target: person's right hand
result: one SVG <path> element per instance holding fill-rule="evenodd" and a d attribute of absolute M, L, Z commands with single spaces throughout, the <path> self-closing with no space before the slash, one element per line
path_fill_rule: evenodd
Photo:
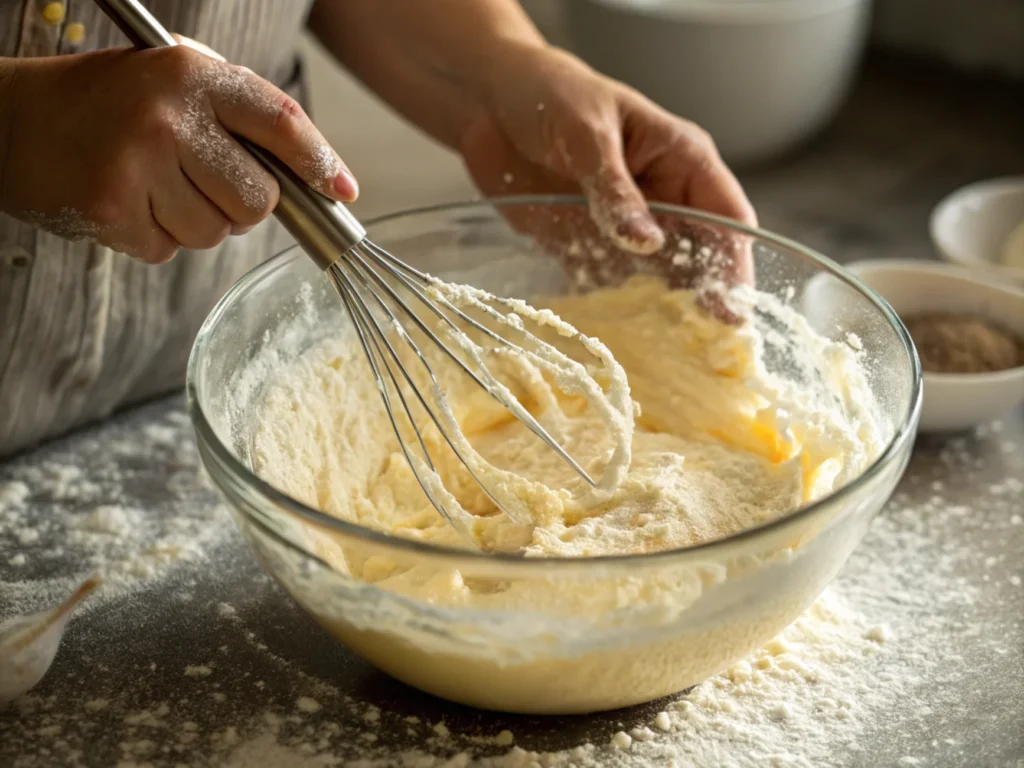
<path fill-rule="evenodd" d="M 353 176 L 294 99 L 248 69 L 231 65 L 186 45 L 142 51 L 120 49 L 66 56 L 16 60 L 2 121 L 10 121 L 0 132 L 7 146 L 0 145 L 0 210 L 69 239 L 91 239 L 151 264 L 169 260 L 180 247 L 199 249 L 214 247 L 230 234 L 243 233 L 269 215 L 277 204 L 279 189 L 274 179 L 231 135 L 242 136 L 276 155 L 317 190 L 337 200 L 349 202 L 359 193 Z"/>

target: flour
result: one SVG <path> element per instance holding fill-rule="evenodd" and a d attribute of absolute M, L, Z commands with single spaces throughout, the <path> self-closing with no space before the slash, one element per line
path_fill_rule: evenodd
<path fill-rule="evenodd" d="M 217 119 L 212 103 L 213 99 L 222 99 L 228 103 L 241 104 L 253 111 L 271 115 L 275 106 L 265 92 L 253 85 L 251 72 L 222 65 L 197 67 L 186 81 L 186 108 L 173 126 L 176 140 L 196 157 L 205 170 L 223 177 L 251 211 L 265 211 L 269 208 L 272 180 L 268 173 L 227 131 Z"/>
<path fill-rule="evenodd" d="M 296 706 L 299 711 L 307 713 L 313 713 L 318 711 L 321 709 L 321 705 L 313 697 L 303 696 L 296 700 Z"/>
<path fill-rule="evenodd" d="M 602 169 L 598 174 L 582 181 L 581 187 L 588 200 L 590 216 L 601 232 L 613 245 L 627 252 L 649 256 L 658 252 L 665 244 L 665 235 L 648 210 L 636 207 L 643 202 L 634 202 L 632 207 L 624 207 L 625 195 L 617 188 L 621 183 L 609 169 Z"/>
<path fill-rule="evenodd" d="M 303 170 L 309 183 L 314 186 L 328 186 L 341 170 L 342 166 L 340 161 L 333 149 L 328 144 L 320 144 L 303 164 Z"/>
<path fill-rule="evenodd" d="M 47 462 L 35 463 L 30 455 L 7 463 L 0 474 L 0 560 L 18 568 L 19 580 L 12 580 L 13 572 L 0 581 L 0 619 L 54 607 L 91 573 L 102 577 L 104 585 L 77 610 L 83 612 L 143 590 L 185 564 L 201 562 L 213 555 L 233 531 L 225 509 L 217 505 L 193 505 L 194 498 L 209 487 L 199 470 L 189 423 L 180 413 L 174 413 L 136 433 L 115 424 L 103 429 L 97 438 L 76 441 L 74 448 L 49 450 Z M 134 487 L 125 484 L 129 470 L 133 476 L 172 472 L 179 485 L 156 501 L 140 498 Z M 42 572 L 60 572 L 59 577 L 37 577 Z"/>
<path fill-rule="evenodd" d="M 268 211 L 271 201 L 272 177 L 244 147 L 228 133 L 216 115 L 217 107 L 230 107 L 262 120 L 273 127 L 281 118 L 286 120 L 301 115 L 301 108 L 292 100 L 283 98 L 249 69 L 224 63 L 222 57 L 208 49 L 197 49 L 219 61 L 213 65 L 196 65 L 185 81 L 186 107 L 173 126 L 176 138 L 188 151 L 192 152 L 205 169 L 224 178 L 249 209 L 258 212 Z M 308 154 L 299 161 L 299 169 L 309 184 L 330 194 L 335 193 L 331 183 L 343 166 L 335 151 L 313 130 L 315 138 Z"/>
<path fill-rule="evenodd" d="M 81 212 L 65 206 L 55 215 L 49 215 L 38 212 L 28 212 L 25 217 L 29 224 L 66 240 L 73 241 L 82 241 L 95 240 L 99 233 L 99 228 L 95 223 L 88 220 Z"/>
<path fill-rule="evenodd" d="M 99 755 L 100 744 L 113 740 L 112 766 L 230 766 L 234 768 L 453 768 L 570 768 L 678 766 L 815 766 L 849 764 L 861 753 L 867 765 L 878 747 L 948 712 L 961 712 L 972 690 L 960 684 L 965 659 L 991 658 L 987 688 L 1021 673 L 1019 650 L 1008 646 L 1007 625 L 995 623 L 1014 612 L 999 609 L 1000 600 L 1020 600 L 1020 589 L 1003 590 L 1021 570 L 1018 562 L 998 559 L 978 570 L 984 542 L 1022 536 L 1020 498 L 998 490 L 1024 470 L 1024 454 L 1003 450 L 998 428 L 986 427 L 987 442 L 958 437 L 934 448 L 935 461 L 910 470 L 901 490 L 876 522 L 835 583 L 806 614 L 766 647 L 683 695 L 595 720 L 591 730 L 551 749 L 533 735 L 538 723 L 500 715 L 468 713 L 420 698 L 417 710 L 392 709 L 304 673 L 296 662 L 279 658 L 260 626 L 247 627 L 245 610 L 214 599 L 194 609 L 200 622 L 213 622 L 226 649 L 216 660 L 202 652 L 189 663 L 213 669 L 209 676 L 183 678 L 181 666 L 169 673 L 189 683 L 168 701 L 154 680 L 161 670 L 145 666 L 131 673 L 131 684 L 104 688 L 93 681 L 62 680 L 54 687 L 22 698 L 12 720 L 0 715 L 0 763 L 29 768 L 74 762 L 72 756 Z M 898 753 L 904 765 L 1003 764 L 965 751 L 964 737 L 956 727 L 939 727 L 936 739 L 910 742 Z M 1001 478 L 967 494 L 964 476 L 995 464 Z M 549 731 L 572 730 L 590 718 L 552 720 Z M 969 543 L 959 533 L 966 524 L 983 538 Z M 0 496 L 32 497 L 6 485 Z M 195 568 L 206 560 L 181 563 L 179 569 Z M 249 676 L 258 657 L 261 677 Z M 117 672 L 92 667 L 100 678 Z M 13 754 L 36 756 L 15 761 Z"/>

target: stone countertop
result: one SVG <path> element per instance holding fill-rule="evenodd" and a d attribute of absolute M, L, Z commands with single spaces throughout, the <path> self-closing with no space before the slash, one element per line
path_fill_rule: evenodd
<path fill-rule="evenodd" d="M 528 750 L 561 750 L 587 742 L 605 746 L 617 731 L 647 724 L 666 702 L 593 717 L 531 718 L 476 712 L 422 695 L 378 673 L 333 641 L 260 570 L 201 476 L 180 397 L 151 404 L 0 466 L 0 618 L 52 601 L 87 569 L 80 558 L 100 547 L 112 557 L 148 536 L 160 544 L 147 553 L 151 563 L 124 577 L 125 586 L 86 605 L 71 624 L 55 666 L 37 690 L 0 717 L 0 765 L 287 765 L 376 757 L 379 766 L 411 764 L 388 755 L 416 748 L 447 756 L 473 746 L 492 755 L 508 748 L 477 738 L 511 730 L 518 746 Z M 795 764 L 1019 766 L 1024 756 L 1024 567 L 1019 555 L 1024 549 L 1024 414 L 1020 409 L 996 424 L 954 439 L 921 438 L 901 486 L 833 586 L 871 621 L 891 627 L 895 637 L 863 672 L 865 684 L 894 694 L 869 697 L 873 705 L 849 730 L 837 725 L 826 754 L 795 732 L 787 751 Z M 841 260 L 882 256 L 931 258 L 925 222 L 932 206 L 953 187 L 982 177 L 1024 172 L 1024 103 L 1010 86 L 977 81 L 953 83 L 957 76 L 887 62 L 872 61 L 840 120 L 811 146 L 780 164 L 741 174 L 767 226 Z M 720 746 L 721 762 L 751 762 L 750 745 L 737 738 Z M 32 493 L 21 501 L 9 494 L 14 482 L 25 482 Z M 103 505 L 141 515 L 94 514 Z M 622 763 L 614 753 L 597 752 L 597 761 Z M 125 524 L 140 526 L 132 538 L 123 536 Z M 668 750 L 649 764 L 671 764 Z M 274 735 L 259 739 L 261 723 Z M 161 528 L 160 517 L 178 522 Z"/>

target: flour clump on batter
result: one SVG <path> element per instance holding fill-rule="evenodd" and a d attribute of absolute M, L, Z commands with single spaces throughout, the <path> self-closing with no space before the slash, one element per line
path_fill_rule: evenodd
<path fill-rule="evenodd" d="M 572 557 L 651 552 L 700 544 L 769 522 L 827 494 L 859 474 L 881 450 L 886 435 L 854 349 L 818 336 L 799 315 L 773 298 L 745 287 L 736 290 L 739 301 L 773 314 L 798 362 L 822 379 L 828 398 L 812 397 L 809 389 L 770 370 L 766 363 L 766 332 L 755 322 L 727 325 L 706 313 L 691 290 L 671 290 L 654 277 L 633 277 L 622 285 L 576 296 L 536 300 L 536 304 L 606 348 L 628 378 L 627 393 L 637 402 L 628 425 L 610 429 L 606 404 L 571 391 L 519 359 L 499 360 L 495 370 L 503 382 L 593 476 L 599 476 L 624 453 L 628 458 L 613 487 L 594 490 L 491 396 L 439 355 L 431 361 L 462 434 L 483 463 L 527 513 L 527 518 L 502 512 L 428 424 L 423 430 L 440 479 L 461 510 L 464 532 L 447 523 L 430 503 L 401 452 L 358 344 L 346 333 L 314 345 L 268 386 L 254 438 L 253 466 L 261 477 L 300 501 L 345 520 L 395 535 L 451 547 L 468 548 L 467 531 L 482 550 L 531 556 Z M 614 370 L 605 362 L 594 377 L 613 399 Z M 559 348 L 569 343 L 553 318 L 548 341 Z"/>

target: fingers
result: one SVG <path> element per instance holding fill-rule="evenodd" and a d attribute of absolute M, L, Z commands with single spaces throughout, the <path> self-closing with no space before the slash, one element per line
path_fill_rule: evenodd
<path fill-rule="evenodd" d="M 133 248 L 122 243 L 115 239 L 109 244 L 113 249 L 131 256 L 145 263 L 154 265 L 166 263 L 175 256 L 180 247 L 176 239 L 160 226 L 152 212 L 152 201 L 150 201 L 150 217 L 151 225 L 145 239 L 137 246 Z"/>
<path fill-rule="evenodd" d="M 594 175 L 581 181 L 581 187 L 588 200 L 592 218 L 600 230 L 616 247 L 638 254 L 648 255 L 658 252 L 663 246 L 665 241 L 664 234 L 654 219 L 641 192 L 626 169 L 620 153 L 618 155 L 605 158 L 605 166 Z"/>
<path fill-rule="evenodd" d="M 636 184 L 625 160 L 620 127 L 617 122 L 604 124 L 582 121 L 566 141 L 576 150 L 563 153 L 568 161 L 568 167 L 588 200 L 592 219 L 602 233 L 617 247 L 630 252 L 647 255 L 658 252 L 664 245 L 664 235 L 654 219 L 640 190 Z"/>
<path fill-rule="evenodd" d="M 205 249 L 214 247 L 224 240 L 232 231 L 232 223 L 217 206 L 201 193 L 183 173 L 178 173 L 175 178 L 169 179 L 154 189 L 152 199 L 152 215 L 157 224 L 181 246 L 190 249 Z"/>
<path fill-rule="evenodd" d="M 186 107 L 174 127 L 181 169 L 194 187 L 222 213 L 232 232 L 238 233 L 252 227 L 272 212 L 278 201 L 279 190 L 275 179 L 234 136 L 243 137 L 269 150 L 311 186 L 327 196 L 348 202 L 356 198 L 359 189 L 351 174 L 295 101 L 280 90 L 248 69 L 227 64 L 216 52 L 188 38 L 176 37 L 181 46 L 203 53 L 202 57 L 192 56 L 185 80 Z M 209 240 L 210 225 L 200 239 Z"/>
<path fill-rule="evenodd" d="M 698 132 L 696 137 L 689 140 L 687 146 L 689 161 L 693 170 L 690 176 L 689 203 L 704 210 L 737 220 L 749 226 L 757 226 L 757 217 L 753 207 L 738 180 L 720 156 L 710 136 L 692 124 L 687 124 Z"/>
<path fill-rule="evenodd" d="M 107 222 L 97 226 L 95 233 L 96 242 L 144 263 L 151 264 L 161 264 L 170 261 L 180 248 L 179 242 L 165 230 L 156 220 L 151 199 L 143 198 L 135 203 L 132 227 L 127 228 L 118 222 Z"/>
<path fill-rule="evenodd" d="M 189 115 L 187 124 L 178 129 L 179 161 L 182 171 L 196 188 L 217 207 L 236 228 L 250 227 L 260 222 L 272 212 L 278 201 L 279 191 L 276 180 L 220 125 L 212 114 Z"/>
<path fill-rule="evenodd" d="M 228 65 L 219 68 L 217 75 L 208 90 L 209 101 L 219 122 L 230 132 L 244 137 L 272 153 L 315 189 L 328 196 L 343 202 L 353 202 L 358 195 L 358 185 L 354 177 L 296 101 L 275 86 L 246 69 Z"/>

